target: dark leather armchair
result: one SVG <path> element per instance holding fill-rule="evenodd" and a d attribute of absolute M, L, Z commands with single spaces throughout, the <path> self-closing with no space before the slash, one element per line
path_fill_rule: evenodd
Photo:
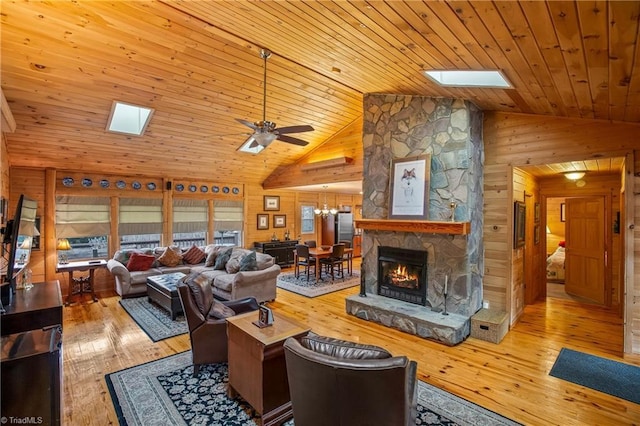
<path fill-rule="evenodd" d="M 298 340 L 291 338 L 286 340 L 284 346 L 289 386 L 294 418 L 296 426 L 341 426 L 375 425 L 386 426 L 415 425 L 416 411 L 416 374 L 417 364 L 404 356 L 394 357 L 384 349 L 311 334 Z"/>
<path fill-rule="evenodd" d="M 255 298 L 251 297 L 230 301 L 221 302 L 214 299 L 211 287 L 208 279 L 193 274 L 186 277 L 177 286 L 180 298 L 188 325 L 191 345 L 192 358 L 194 366 L 194 377 L 198 376 L 201 365 L 223 362 L 227 361 L 228 349 L 226 317 L 257 310 L 259 306 Z"/>

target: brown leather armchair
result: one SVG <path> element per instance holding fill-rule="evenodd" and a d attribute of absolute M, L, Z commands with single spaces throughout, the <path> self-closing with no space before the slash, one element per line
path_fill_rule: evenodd
<path fill-rule="evenodd" d="M 191 344 L 192 359 L 194 366 L 194 377 L 198 377 L 200 365 L 223 362 L 227 361 L 228 349 L 226 317 L 257 310 L 259 306 L 255 298 L 251 297 L 230 301 L 221 302 L 214 299 L 211 287 L 208 279 L 193 274 L 186 277 L 177 286 L 180 298 L 188 325 Z"/>
<path fill-rule="evenodd" d="M 414 425 L 416 416 L 416 374 L 417 364 L 404 356 L 393 356 L 384 349 L 374 346 L 355 343 L 311 334 L 298 340 L 291 338 L 286 340 L 284 346 L 289 386 L 294 418 L 296 426 L 342 426 L 372 425 L 389 426 Z"/>

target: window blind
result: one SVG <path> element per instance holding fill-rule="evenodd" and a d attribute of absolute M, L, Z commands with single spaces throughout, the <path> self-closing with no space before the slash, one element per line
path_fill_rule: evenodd
<path fill-rule="evenodd" d="M 243 202 L 239 201 L 234 201 L 216 200 L 214 203 L 214 230 L 218 232 L 229 231 L 242 231 L 243 227 Z"/>
<path fill-rule="evenodd" d="M 162 234 L 162 199 L 157 199 L 121 198 L 119 208 L 119 235 Z"/>
<path fill-rule="evenodd" d="M 86 237 L 106 235 L 110 234 L 110 199 L 101 197 L 56 196 L 56 234 L 57 238 L 71 238 Z"/>
<path fill-rule="evenodd" d="M 208 227 L 208 204 L 206 200 L 197 200 L 175 199 L 173 201 L 173 233 L 180 233 L 206 232 Z"/>

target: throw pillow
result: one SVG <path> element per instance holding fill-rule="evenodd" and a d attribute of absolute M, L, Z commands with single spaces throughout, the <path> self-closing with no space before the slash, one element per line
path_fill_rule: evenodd
<path fill-rule="evenodd" d="M 218 246 L 210 247 L 212 246 L 208 246 L 204 253 L 207 253 L 207 257 L 205 263 L 205 267 L 211 267 L 215 265 L 216 258 L 224 247 L 222 246 Z"/>
<path fill-rule="evenodd" d="M 235 311 L 222 303 L 216 300 L 214 300 L 208 315 L 209 318 L 220 319 L 224 319 L 235 315 Z"/>
<path fill-rule="evenodd" d="M 184 253 L 182 258 L 185 263 L 192 264 L 197 264 L 202 262 L 205 258 L 205 253 L 199 248 L 195 245 L 194 244 L 188 251 Z"/>
<path fill-rule="evenodd" d="M 129 271 L 145 271 L 151 268 L 154 261 L 155 261 L 155 257 L 151 255 L 146 255 L 133 252 L 130 257 L 128 261 L 126 267 Z"/>
<path fill-rule="evenodd" d="M 234 248 L 230 248 L 218 254 L 218 255 L 215 261 L 214 268 L 214 270 L 225 270 L 226 265 L 230 258 L 232 254 Z"/>
<path fill-rule="evenodd" d="M 257 267 L 256 252 L 252 251 L 252 252 L 243 257 L 240 262 L 240 271 L 255 271 L 259 269 Z"/>
<path fill-rule="evenodd" d="M 240 269 L 240 260 L 245 256 L 246 251 L 242 249 L 235 249 L 232 253 L 230 258 L 227 263 L 225 267 L 227 273 L 232 274 L 237 273 Z"/>
<path fill-rule="evenodd" d="M 213 301 L 213 295 L 208 278 L 202 274 L 198 273 L 193 273 L 183 278 L 183 281 L 190 289 L 192 297 L 198 307 L 199 311 L 203 314 L 207 314 Z"/>
<path fill-rule="evenodd" d="M 126 249 L 124 250 L 120 250 L 115 253 L 113 258 L 118 261 L 124 265 L 128 265 L 127 264 L 130 258 L 133 253 L 143 253 L 137 250 Z"/>
<path fill-rule="evenodd" d="M 159 263 L 165 266 L 172 267 L 179 265 L 182 261 L 182 256 L 177 253 L 171 247 L 167 247 L 163 253 L 158 259 Z"/>

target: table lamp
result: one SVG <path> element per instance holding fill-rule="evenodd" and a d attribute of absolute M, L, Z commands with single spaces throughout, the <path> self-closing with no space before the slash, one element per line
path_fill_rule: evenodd
<path fill-rule="evenodd" d="M 58 239 L 56 250 L 60 252 L 59 255 L 59 263 L 62 264 L 67 264 L 68 262 L 68 257 L 66 253 L 66 251 L 71 250 L 71 246 L 68 239 L 64 238 L 60 238 L 62 239 Z"/>

